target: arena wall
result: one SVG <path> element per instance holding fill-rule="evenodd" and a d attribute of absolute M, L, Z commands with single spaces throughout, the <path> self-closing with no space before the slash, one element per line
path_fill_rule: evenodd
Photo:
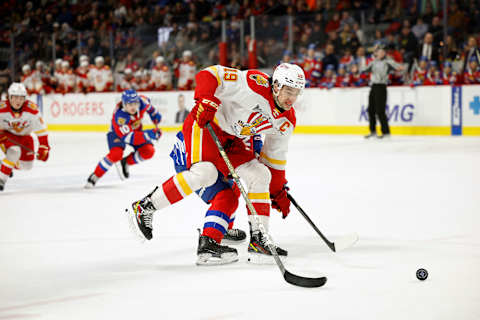
<path fill-rule="evenodd" d="M 463 86 L 454 87 L 448 86 L 388 87 L 387 115 L 394 135 L 480 135 L 480 85 Z M 367 134 L 368 117 L 367 112 L 369 87 L 360 88 L 306 89 L 297 106 L 297 126 L 296 133 L 321 134 Z M 108 131 L 114 107 L 120 99 L 120 93 L 95 93 L 86 95 L 82 94 L 51 95 L 31 97 L 32 101 L 37 101 L 42 109 L 49 130 L 72 131 Z M 163 117 L 161 127 L 167 131 L 179 130 L 181 123 L 175 123 L 175 116 L 178 109 L 178 97 L 181 93 L 185 96 L 186 108 L 190 110 L 193 106 L 193 91 L 173 91 L 171 92 L 149 92 L 141 93 L 152 99 L 153 104 L 158 108 Z"/>

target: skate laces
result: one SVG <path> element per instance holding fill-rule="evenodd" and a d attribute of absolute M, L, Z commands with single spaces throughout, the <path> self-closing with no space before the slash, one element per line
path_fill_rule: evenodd
<path fill-rule="evenodd" d="M 235 237 L 238 237 L 239 235 L 238 229 L 230 229 L 228 230 L 227 231 L 228 235 Z"/>
<path fill-rule="evenodd" d="M 151 229 L 152 229 L 152 226 L 153 214 L 156 210 L 153 205 L 149 197 L 146 198 L 141 200 L 137 202 L 135 206 L 137 217 L 141 222 L 143 219 L 143 224 L 147 227 Z"/>

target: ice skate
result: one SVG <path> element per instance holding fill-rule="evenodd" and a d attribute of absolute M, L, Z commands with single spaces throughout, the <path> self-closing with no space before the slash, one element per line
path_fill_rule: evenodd
<path fill-rule="evenodd" d="M 250 242 L 248 248 L 248 262 L 255 264 L 270 264 L 275 263 L 275 261 L 269 248 L 268 249 L 267 241 L 266 237 L 259 231 L 255 231 L 251 233 Z M 285 250 L 276 246 L 276 250 L 283 263 L 289 253 Z"/>
<path fill-rule="evenodd" d="M 129 166 L 126 161 L 127 157 L 124 158 L 118 162 L 115 163 L 115 166 L 117 170 L 119 176 L 121 180 L 124 180 L 129 178 Z"/>
<path fill-rule="evenodd" d="M 0 179 L 0 191 L 3 191 L 4 190 L 5 182 L 4 180 Z"/>
<path fill-rule="evenodd" d="M 375 133 L 369 133 L 369 134 L 364 136 L 365 139 L 376 138 L 377 136 L 377 134 Z"/>
<path fill-rule="evenodd" d="M 238 254 L 236 249 L 227 246 L 223 246 L 219 244 L 213 239 L 207 236 L 200 235 L 199 239 L 199 243 L 197 251 L 197 265 L 219 265 L 231 263 L 238 261 Z"/>
<path fill-rule="evenodd" d="M 222 241 L 222 243 L 229 244 L 234 244 L 243 242 L 246 238 L 246 234 L 243 230 L 234 228 L 227 230 Z"/>
<path fill-rule="evenodd" d="M 157 187 L 148 195 L 142 199 L 132 203 L 131 207 L 125 209 L 129 222 L 131 230 L 142 242 L 146 240 L 151 240 L 153 227 L 152 226 L 153 214 L 156 210 L 150 198 L 152 194 L 156 191 L 158 187 Z"/>
<path fill-rule="evenodd" d="M 99 178 L 94 174 L 96 173 L 93 173 L 88 177 L 87 182 L 85 186 L 86 189 L 90 189 L 95 187 L 95 185 Z"/>

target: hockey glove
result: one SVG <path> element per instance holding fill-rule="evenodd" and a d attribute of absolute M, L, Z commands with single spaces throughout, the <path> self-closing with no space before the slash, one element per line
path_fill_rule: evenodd
<path fill-rule="evenodd" d="M 287 191 L 289 190 L 288 186 L 284 185 L 284 186 L 279 192 L 274 195 L 271 195 L 272 207 L 273 208 L 281 212 L 282 214 L 283 219 L 285 219 L 288 215 L 290 211 L 290 201 L 287 196 Z"/>
<path fill-rule="evenodd" d="M 49 157 L 49 153 L 50 147 L 48 143 L 48 139 L 47 136 L 42 136 L 38 138 L 39 140 L 39 147 L 37 153 L 37 159 L 43 161 L 47 161 Z"/>
<path fill-rule="evenodd" d="M 194 116 L 196 120 L 199 127 L 204 128 L 207 123 L 213 120 L 218 109 L 220 102 L 217 98 L 213 97 L 208 98 L 201 98 L 196 101 L 196 104 L 192 110 Z"/>
<path fill-rule="evenodd" d="M 287 196 L 287 190 L 290 190 L 287 186 L 287 181 L 285 177 L 285 170 L 278 170 L 268 167 L 271 173 L 272 177 L 270 184 L 270 188 L 271 207 L 281 212 L 284 219 L 287 217 L 290 211 L 290 201 Z"/>
<path fill-rule="evenodd" d="M 158 128 L 154 128 L 156 129 L 152 129 L 146 130 L 144 131 L 147 136 L 148 136 L 150 140 L 159 140 L 162 134 L 162 131 Z"/>

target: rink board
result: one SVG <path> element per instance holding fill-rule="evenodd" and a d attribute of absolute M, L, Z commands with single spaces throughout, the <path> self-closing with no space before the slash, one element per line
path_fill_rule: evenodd
<path fill-rule="evenodd" d="M 425 86 L 416 88 L 406 87 L 388 87 L 387 112 L 392 133 L 398 135 L 480 135 L 480 86 L 463 86 L 459 87 L 443 86 Z M 296 133 L 317 134 L 364 134 L 368 132 L 368 117 L 367 110 L 370 87 L 360 88 L 306 89 L 296 106 L 297 122 Z M 108 131 L 113 111 L 120 98 L 120 93 L 95 93 L 93 94 L 70 94 L 64 95 L 54 94 L 36 98 L 42 109 L 49 130 L 64 131 Z M 161 127 L 167 131 L 178 131 L 182 124 L 174 122 L 178 109 L 179 94 L 185 96 L 185 106 L 189 111 L 193 106 L 193 91 L 170 91 L 168 92 L 148 92 L 144 93 L 158 109 L 162 115 Z"/>

